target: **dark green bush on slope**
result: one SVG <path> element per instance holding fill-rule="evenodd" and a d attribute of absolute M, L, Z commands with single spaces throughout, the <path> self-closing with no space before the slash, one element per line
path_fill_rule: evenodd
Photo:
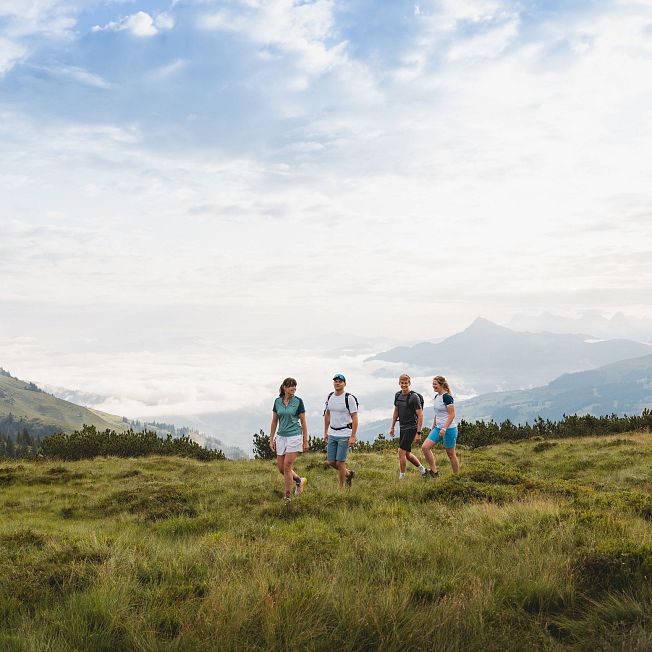
<path fill-rule="evenodd" d="M 220 451 L 208 450 L 186 436 L 175 438 L 168 434 L 164 440 L 151 431 L 137 432 L 130 429 L 121 433 L 111 430 L 99 431 L 93 426 L 85 425 L 81 431 L 75 431 L 71 434 L 59 433 L 46 438 L 41 442 L 40 454 L 47 458 L 72 461 L 92 458 L 100 456 L 137 457 L 148 455 L 163 455 L 189 457 L 203 461 L 224 460 L 226 456 Z"/>
<path fill-rule="evenodd" d="M 543 439 L 611 435 L 622 433 L 641 431 L 650 431 L 652 427 L 652 410 L 644 409 L 641 415 L 621 416 L 614 414 L 608 416 L 576 415 L 564 415 L 560 421 L 545 420 L 540 417 L 535 420 L 533 424 L 515 424 L 508 420 L 499 423 L 479 421 L 474 422 L 460 421 L 458 443 L 473 448 L 504 442 L 523 440 L 538 437 Z"/>

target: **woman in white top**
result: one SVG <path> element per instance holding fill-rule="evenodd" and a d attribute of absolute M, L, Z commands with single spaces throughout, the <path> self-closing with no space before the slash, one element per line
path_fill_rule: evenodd
<path fill-rule="evenodd" d="M 432 385 L 435 392 L 434 407 L 434 417 L 431 432 L 422 446 L 422 450 L 430 468 L 429 475 L 436 476 L 438 472 L 432 448 L 438 443 L 442 441 L 451 464 L 453 474 L 457 474 L 459 470 L 459 461 L 456 454 L 456 444 L 458 432 L 455 416 L 454 400 L 452 396 L 449 384 L 444 376 L 438 375 L 433 378 Z"/>

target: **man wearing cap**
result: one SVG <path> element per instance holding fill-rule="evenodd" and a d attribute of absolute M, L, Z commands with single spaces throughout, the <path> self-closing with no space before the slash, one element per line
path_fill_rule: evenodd
<path fill-rule="evenodd" d="M 324 415 L 324 438 L 327 444 L 327 456 L 328 464 L 337 469 L 338 475 L 339 487 L 350 486 L 355 473 L 348 469 L 345 463 L 349 448 L 355 444 L 358 425 L 358 402 L 355 396 L 345 392 L 346 380 L 344 375 L 337 373 L 333 378 L 334 391 L 330 393 L 326 401 Z"/>

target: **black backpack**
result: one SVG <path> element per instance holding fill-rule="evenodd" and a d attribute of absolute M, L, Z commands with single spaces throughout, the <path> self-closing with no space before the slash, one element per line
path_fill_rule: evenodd
<path fill-rule="evenodd" d="M 425 405 L 424 397 L 420 393 L 413 390 L 408 391 L 407 405 L 409 406 L 411 396 L 414 394 L 418 397 L 420 405 L 420 409 L 424 410 L 424 403 Z M 403 393 L 400 391 L 395 394 L 395 399 L 394 404 L 396 407 L 397 398 Z"/>
<path fill-rule="evenodd" d="M 349 393 L 345 393 L 345 403 L 347 410 L 351 414 L 349 403 L 349 397 L 352 397 L 355 401 L 356 410 L 359 405 L 358 399 L 354 395 Z M 332 390 L 329 394 L 325 403 L 324 415 L 328 408 L 328 402 L 330 398 L 334 393 Z"/>

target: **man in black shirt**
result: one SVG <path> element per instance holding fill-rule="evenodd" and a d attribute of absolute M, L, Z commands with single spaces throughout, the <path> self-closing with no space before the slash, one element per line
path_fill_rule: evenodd
<path fill-rule="evenodd" d="M 405 477 L 407 459 L 416 467 L 422 475 L 426 475 L 426 469 L 411 451 L 412 444 L 415 440 L 419 442 L 423 419 L 423 411 L 419 394 L 410 390 L 411 379 L 409 375 L 403 373 L 399 378 L 400 392 L 396 393 L 394 403 L 394 409 L 389 437 L 393 438 L 396 420 L 400 421 L 400 436 L 398 453 L 400 470 L 399 481 Z"/>

